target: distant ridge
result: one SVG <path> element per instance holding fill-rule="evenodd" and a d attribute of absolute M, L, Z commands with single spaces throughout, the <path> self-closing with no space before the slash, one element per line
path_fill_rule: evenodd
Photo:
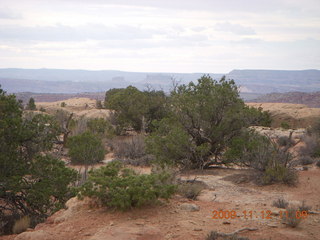
<path fill-rule="evenodd" d="M 149 85 L 156 89 L 162 89 L 168 92 L 172 85 L 172 78 L 182 83 L 186 83 L 197 80 L 204 74 L 208 74 L 215 79 L 219 79 L 224 75 L 229 79 L 234 79 L 236 84 L 240 86 L 243 93 L 264 94 L 274 92 L 293 92 L 297 91 L 306 92 L 320 91 L 320 70 L 234 70 L 229 73 L 223 74 L 219 73 L 161 73 L 139 72 L 130 72 L 111 70 L 102 70 L 98 71 L 80 70 L 50 69 L 30 69 L 9 68 L 0 70 L 0 83 L 5 90 L 9 92 L 59 93 L 67 93 L 98 92 L 105 91 L 111 88 L 117 88 L 132 85 L 142 89 Z"/>
<path fill-rule="evenodd" d="M 307 93 L 303 92 L 299 92 L 279 93 L 274 93 L 263 95 L 253 100 L 248 101 L 250 102 L 263 103 L 285 103 L 302 104 L 306 105 L 309 107 L 316 108 L 320 108 L 320 91 L 316 92 Z"/>

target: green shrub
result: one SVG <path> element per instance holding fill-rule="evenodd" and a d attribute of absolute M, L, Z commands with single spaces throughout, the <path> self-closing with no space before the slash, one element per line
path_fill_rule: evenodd
<path fill-rule="evenodd" d="M 67 104 L 65 102 L 61 102 L 60 106 L 62 107 L 66 107 Z"/>
<path fill-rule="evenodd" d="M 293 208 L 289 208 L 285 211 L 287 212 L 283 214 L 283 219 L 282 219 L 284 223 L 288 226 L 293 227 L 291 228 L 296 228 L 300 223 L 301 222 L 301 218 L 297 218 L 297 212 L 300 210 Z"/>
<path fill-rule="evenodd" d="M 312 157 L 319 158 L 320 156 L 320 145 L 319 143 L 313 154 L 312 153 Z"/>
<path fill-rule="evenodd" d="M 316 164 L 317 167 L 320 167 L 320 160 L 318 160 Z"/>
<path fill-rule="evenodd" d="M 296 185 L 298 181 L 298 176 L 295 170 L 287 168 L 281 165 L 277 165 L 273 167 L 268 167 L 264 173 L 262 180 L 264 184 L 270 184 L 280 182 L 289 185 Z"/>
<path fill-rule="evenodd" d="M 36 107 L 34 98 L 31 97 L 29 100 L 29 101 L 26 107 L 26 110 L 36 110 Z"/>
<path fill-rule="evenodd" d="M 272 207 L 273 206 L 274 206 L 278 208 L 281 208 L 286 209 L 288 206 L 289 204 L 290 203 L 282 198 L 278 198 L 277 200 L 273 201 Z"/>
<path fill-rule="evenodd" d="M 79 196 L 80 198 L 86 196 L 96 198 L 105 206 L 122 210 L 126 210 L 135 207 L 139 207 L 143 205 L 156 203 L 155 202 L 160 198 L 168 199 L 175 191 L 175 186 L 172 184 L 168 184 L 167 181 L 171 176 L 167 173 L 155 174 L 136 174 L 133 170 L 122 168 L 122 164 L 117 161 L 113 161 L 105 166 L 90 172 L 88 180 L 81 188 Z"/>
<path fill-rule="evenodd" d="M 102 118 L 93 118 L 95 119 L 91 119 L 86 122 L 87 128 L 90 132 L 99 136 L 104 137 L 112 137 L 115 135 L 115 131 L 110 122 Z"/>
<path fill-rule="evenodd" d="M 101 139 L 97 136 L 89 132 L 84 132 L 84 133 L 69 138 L 68 141 L 67 145 L 69 148 L 69 153 L 68 153 L 71 158 L 71 162 L 75 164 L 92 165 L 92 164 L 100 162 L 104 158 L 105 152 L 104 146 L 102 144 Z"/>
<path fill-rule="evenodd" d="M 281 122 L 280 127 L 284 129 L 290 129 L 290 126 L 288 122 Z"/>

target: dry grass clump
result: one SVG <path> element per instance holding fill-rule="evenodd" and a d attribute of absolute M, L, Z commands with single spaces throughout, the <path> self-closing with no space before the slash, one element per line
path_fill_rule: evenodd
<path fill-rule="evenodd" d="M 249 240 L 249 238 L 243 237 L 238 236 L 237 234 L 233 234 L 229 235 L 223 233 L 219 233 L 216 231 L 212 231 L 207 235 L 206 240 Z"/>
<path fill-rule="evenodd" d="M 290 227 L 295 228 L 301 223 L 301 218 L 298 218 L 297 216 L 297 212 L 301 210 L 292 207 L 287 209 L 285 214 L 284 214 L 282 219 L 285 224 Z"/>
<path fill-rule="evenodd" d="M 17 234 L 21 233 L 25 231 L 29 228 L 30 224 L 30 218 L 29 216 L 25 216 L 21 218 L 16 221 L 15 222 L 13 226 L 12 231 L 13 234 Z"/>
<path fill-rule="evenodd" d="M 282 136 L 278 138 L 277 141 L 278 145 L 282 147 L 292 145 L 294 142 L 292 139 L 286 136 Z"/>
<path fill-rule="evenodd" d="M 277 200 L 273 201 L 272 207 L 273 206 L 278 208 L 282 208 L 285 209 L 289 206 L 289 202 L 285 200 L 282 198 L 278 198 Z"/>
<path fill-rule="evenodd" d="M 134 136 L 130 139 L 126 140 L 118 140 L 113 143 L 114 153 L 115 157 L 122 159 L 135 159 L 143 157 L 145 154 L 145 149 L 144 136 L 139 135 L 141 136 Z"/>
<path fill-rule="evenodd" d="M 304 199 L 301 204 L 301 205 L 298 206 L 299 211 L 302 211 L 300 212 L 304 211 L 308 212 L 309 211 L 312 209 L 312 206 L 308 205 L 306 205 L 306 201 Z"/>
<path fill-rule="evenodd" d="M 207 187 L 203 182 L 199 181 L 193 181 L 189 182 L 185 181 L 182 181 L 178 186 L 178 193 L 184 197 L 188 198 L 189 199 L 196 200 L 196 198 L 200 195 L 201 191 Z"/>

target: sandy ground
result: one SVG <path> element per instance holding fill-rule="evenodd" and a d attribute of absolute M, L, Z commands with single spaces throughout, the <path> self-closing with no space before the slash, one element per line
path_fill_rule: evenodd
<path fill-rule="evenodd" d="M 250 239 L 297 240 L 319 239 L 320 233 L 320 215 L 316 214 L 309 215 L 297 228 L 290 228 L 283 224 L 277 214 L 282 210 L 271 206 L 273 201 L 281 196 L 293 204 L 297 205 L 298 201 L 306 200 L 308 205 L 312 206 L 314 211 L 320 211 L 320 169 L 314 167 L 307 171 L 299 171 L 300 181 L 296 187 L 290 187 L 282 185 L 258 186 L 250 182 L 238 184 L 225 180 L 226 177 L 241 173 L 245 176 L 246 170 L 222 169 L 207 170 L 202 173 L 198 171 L 187 173 L 181 177 L 191 179 L 195 177 L 208 185 L 208 189 L 204 190 L 196 201 L 188 200 L 177 195 L 168 202 L 164 202 L 155 206 L 150 206 L 125 212 L 116 212 L 100 207 L 90 207 L 90 203 L 72 199 L 68 210 L 61 210 L 48 219 L 45 223 L 37 225 L 36 230 L 17 236 L 13 235 L 0 238 L 4 240 L 14 239 L 19 240 L 27 239 L 60 240 L 74 239 L 85 240 L 122 240 L 134 239 L 138 240 L 161 239 L 174 239 L 178 240 L 195 239 L 205 239 L 206 235 L 212 230 L 225 233 L 229 233 L 244 228 L 253 228 L 258 230 L 244 232 L 238 235 L 249 237 Z M 236 211 L 238 217 L 234 219 L 212 219 L 214 210 L 219 211 Z M 180 209 L 182 203 L 193 203 L 200 207 L 200 211 L 190 212 Z M 267 219 L 262 215 L 261 211 L 272 211 L 271 219 Z M 253 211 L 253 217 L 245 217 L 243 211 Z"/>
<path fill-rule="evenodd" d="M 304 128 L 308 127 L 315 121 L 320 118 L 320 108 L 309 108 L 308 106 L 301 104 L 279 103 L 246 103 L 247 105 L 252 106 L 257 108 L 262 107 L 264 111 L 269 111 L 274 121 L 273 120 L 272 127 L 279 127 L 282 122 L 288 122 L 291 127 L 296 128 Z"/>

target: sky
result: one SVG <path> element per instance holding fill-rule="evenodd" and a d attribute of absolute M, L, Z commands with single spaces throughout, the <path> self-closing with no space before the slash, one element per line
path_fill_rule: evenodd
<path fill-rule="evenodd" d="M 18 0 L 0 0 L 0 68 L 48 68 L 102 70 L 117 70 L 143 72 L 178 72 L 227 73 L 234 69 L 279 69 L 287 70 L 320 69 L 320 0 L 161 0 Z"/>

